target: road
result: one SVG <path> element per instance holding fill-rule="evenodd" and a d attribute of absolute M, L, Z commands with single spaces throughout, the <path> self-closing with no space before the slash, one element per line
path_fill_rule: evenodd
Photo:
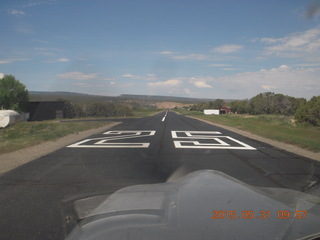
<path fill-rule="evenodd" d="M 138 184 L 166 182 L 179 169 L 185 172 L 190 172 L 201 169 L 211 169 L 218 170 L 250 185 L 261 187 L 278 187 L 299 190 L 307 190 L 314 193 L 319 193 L 320 189 L 318 181 L 320 177 L 320 168 L 319 163 L 290 153 L 209 124 L 171 112 L 163 112 L 154 116 L 137 119 L 124 119 L 122 124 L 116 126 L 105 133 L 94 135 L 31 162 L 0 176 L 0 239 L 64 239 L 67 225 L 65 216 L 74 200 L 94 195 L 105 194 L 110 194 L 123 187 Z"/>

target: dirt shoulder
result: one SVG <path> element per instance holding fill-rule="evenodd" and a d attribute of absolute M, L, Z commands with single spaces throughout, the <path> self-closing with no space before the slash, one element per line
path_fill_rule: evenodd
<path fill-rule="evenodd" d="M 94 134 L 100 133 L 109 129 L 119 124 L 119 122 L 114 122 L 99 128 L 83 131 L 76 134 L 71 134 L 61 138 L 55 141 L 50 141 L 42 143 L 38 145 L 26 148 L 10 153 L 0 154 L 0 174 L 5 173 L 15 168 L 38 158 L 45 155 L 55 151 L 61 148 Z"/>
<path fill-rule="evenodd" d="M 219 127 L 235 132 L 249 138 L 257 140 L 268 144 L 273 146 L 301 156 L 309 158 L 318 161 L 320 161 L 320 153 L 316 153 L 302 148 L 297 146 L 288 144 L 281 142 L 269 139 L 253 134 L 249 132 L 245 131 L 232 127 L 226 126 L 221 124 L 215 123 L 199 118 L 188 116 L 186 117 L 188 117 L 196 119 L 207 123 Z"/>

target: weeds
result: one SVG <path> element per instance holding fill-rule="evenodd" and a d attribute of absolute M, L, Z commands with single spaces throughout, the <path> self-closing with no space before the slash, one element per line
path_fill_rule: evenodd
<path fill-rule="evenodd" d="M 22 122 L 9 127 L 4 129 L 0 129 L 0 154 L 13 151 L 27 147 L 39 144 L 46 141 L 56 140 L 64 136 L 82 131 L 89 129 L 101 127 L 107 124 L 103 121 L 80 122 L 68 122 L 46 121 L 42 122 Z"/>
<path fill-rule="evenodd" d="M 260 136 L 279 141 L 299 146 L 305 148 L 314 152 L 320 152 L 320 128 L 304 124 L 297 124 L 292 116 L 274 115 L 240 115 L 242 114 L 234 115 L 224 115 L 212 116 L 214 115 L 207 116 L 200 112 L 189 111 L 179 110 L 179 113 L 198 117 L 202 119 L 208 120 L 214 123 L 218 123 L 229 126 L 233 127 L 253 133 Z"/>

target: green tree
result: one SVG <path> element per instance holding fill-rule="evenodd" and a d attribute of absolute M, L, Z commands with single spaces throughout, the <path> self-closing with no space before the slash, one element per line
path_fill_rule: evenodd
<path fill-rule="evenodd" d="M 272 92 L 268 92 L 264 93 L 261 93 L 256 96 L 252 98 L 251 98 L 250 102 L 251 114 L 271 114 L 273 109 L 272 109 L 274 105 L 272 101 L 275 94 Z"/>
<path fill-rule="evenodd" d="M 296 120 L 300 123 L 308 123 L 314 126 L 320 126 L 320 96 L 314 96 L 306 103 L 301 105 L 297 110 L 295 116 Z"/>
<path fill-rule="evenodd" d="M 85 105 L 81 106 L 83 105 L 76 103 L 71 103 L 73 109 L 75 113 L 75 117 L 84 117 L 85 115 L 84 108 L 85 110 Z"/>
<path fill-rule="evenodd" d="M 190 110 L 195 111 L 203 111 L 204 109 L 208 109 L 210 104 L 211 103 L 200 102 L 202 103 L 195 104 L 191 106 Z"/>
<path fill-rule="evenodd" d="M 76 117 L 76 112 L 75 108 L 72 103 L 68 100 L 64 99 L 57 99 L 57 101 L 62 101 L 64 102 L 63 109 L 64 118 L 72 118 Z"/>
<path fill-rule="evenodd" d="M 296 113 L 297 109 L 301 108 L 299 107 L 307 103 L 307 100 L 304 98 L 294 98 L 292 97 L 293 112 L 292 115 L 293 115 Z"/>
<path fill-rule="evenodd" d="M 221 108 L 225 105 L 225 101 L 221 99 L 217 99 L 213 102 L 213 106 L 212 107 L 216 109 L 220 109 Z"/>
<path fill-rule="evenodd" d="M 213 103 L 213 101 L 206 102 L 202 102 L 197 104 L 192 105 L 190 108 L 190 110 L 195 111 L 203 111 L 205 109 L 219 109 L 225 105 L 225 101 L 221 99 L 216 99 Z"/>
<path fill-rule="evenodd" d="M 19 112 L 23 112 L 27 111 L 29 99 L 29 93 L 24 84 L 23 84 L 13 76 L 11 75 L 6 75 L 1 79 L 0 80 L 0 109 L 11 109 Z"/>
<path fill-rule="evenodd" d="M 247 100 L 235 100 L 237 101 L 232 101 L 230 104 L 231 111 L 235 113 L 244 114 L 249 112 L 249 101 Z"/>
<path fill-rule="evenodd" d="M 253 114 L 275 114 L 290 115 L 294 115 L 296 111 L 299 107 L 300 105 L 305 103 L 306 101 L 305 99 L 301 98 L 296 98 L 281 94 L 275 94 L 272 92 L 264 92 L 266 93 L 261 93 L 254 97 L 250 99 L 250 113 Z"/>

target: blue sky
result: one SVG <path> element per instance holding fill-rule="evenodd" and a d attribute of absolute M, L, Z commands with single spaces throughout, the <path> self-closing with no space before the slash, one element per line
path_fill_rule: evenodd
<path fill-rule="evenodd" d="M 29 91 L 67 91 L 112 96 L 125 94 L 161 95 L 206 98 L 241 99 L 250 98 L 262 92 L 270 91 L 307 99 L 320 94 L 320 0 L 266 0 L 247 1 L 233 0 L 62 0 L 1 0 L 0 7 L 1 35 L 0 40 L 0 77 L 4 74 L 11 74 L 24 83 Z"/>

